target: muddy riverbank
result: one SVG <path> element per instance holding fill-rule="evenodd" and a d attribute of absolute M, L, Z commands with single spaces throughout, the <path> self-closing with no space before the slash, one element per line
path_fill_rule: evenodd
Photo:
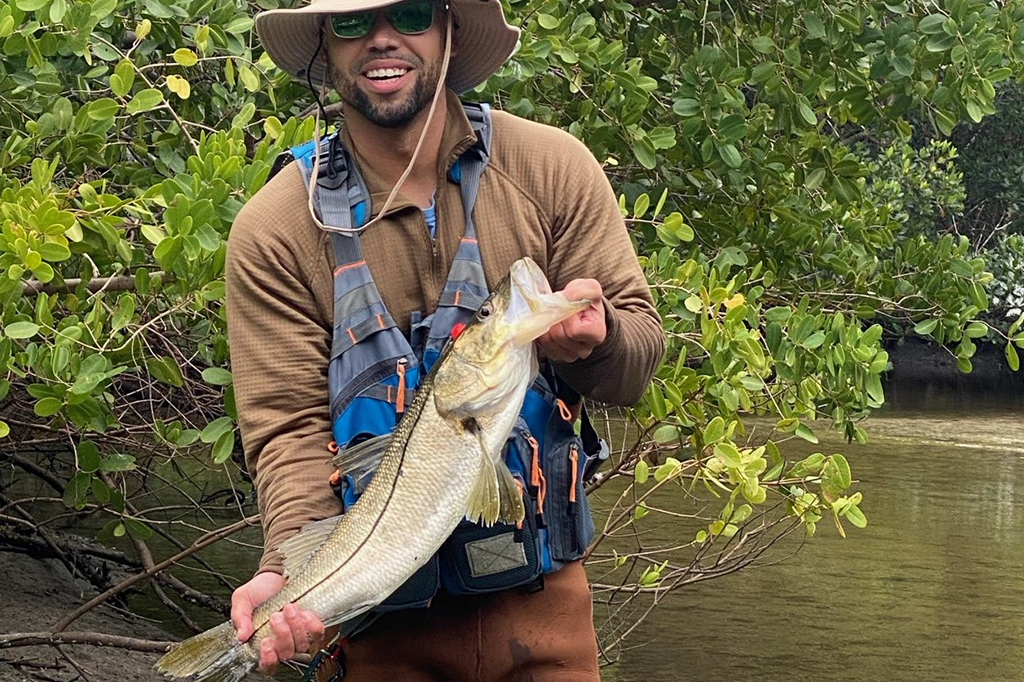
<path fill-rule="evenodd" d="M 23 553 L 0 548 L 0 634 L 50 631 L 68 612 L 96 594 L 87 582 L 73 579 L 66 568 L 56 560 L 35 558 Z M 160 654 L 89 645 L 66 645 L 62 647 L 69 657 L 63 657 L 53 646 L 40 645 L 4 649 L 0 647 L 0 682 L 167 682 L 151 669 Z M 110 606 L 101 606 L 81 616 L 68 630 L 99 633 L 143 640 L 166 641 L 174 639 L 156 623 Z M 250 674 L 246 682 L 267 682 L 270 678 Z"/>

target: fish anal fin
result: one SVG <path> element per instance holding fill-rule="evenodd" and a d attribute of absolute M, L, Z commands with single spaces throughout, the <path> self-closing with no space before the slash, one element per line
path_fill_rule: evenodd
<path fill-rule="evenodd" d="M 283 571 L 286 577 L 295 576 L 309 560 L 318 548 L 329 538 L 343 516 L 339 515 L 307 524 L 297 533 L 280 544 L 276 549 L 282 554 L 284 561 Z"/>
<path fill-rule="evenodd" d="M 500 500 L 500 511 L 498 519 L 503 523 L 510 524 L 517 524 L 525 518 L 525 511 L 521 489 L 517 485 L 515 479 L 504 462 L 499 462 L 496 467 Z"/>

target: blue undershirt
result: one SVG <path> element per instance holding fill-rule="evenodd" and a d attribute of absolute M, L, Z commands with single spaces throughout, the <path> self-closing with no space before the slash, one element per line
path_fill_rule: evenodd
<path fill-rule="evenodd" d="M 430 206 L 422 209 L 424 217 L 432 240 L 436 237 L 436 216 L 435 207 L 436 205 L 434 196 L 432 197 Z"/>

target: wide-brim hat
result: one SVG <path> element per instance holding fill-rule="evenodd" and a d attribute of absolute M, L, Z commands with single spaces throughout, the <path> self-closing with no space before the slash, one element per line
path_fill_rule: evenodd
<path fill-rule="evenodd" d="M 314 58 L 324 15 L 374 10 L 396 4 L 402 0 L 312 0 L 308 5 L 292 9 L 278 9 L 261 12 L 255 17 L 255 27 L 260 41 L 272 60 L 278 67 L 304 82 L 308 77 L 317 89 L 323 84 L 332 85 L 328 76 L 325 61 Z M 500 0 L 448 0 L 457 28 L 458 51 L 451 57 L 447 79 L 448 86 L 457 93 L 468 91 L 488 79 L 514 53 L 520 30 L 506 23 Z"/>

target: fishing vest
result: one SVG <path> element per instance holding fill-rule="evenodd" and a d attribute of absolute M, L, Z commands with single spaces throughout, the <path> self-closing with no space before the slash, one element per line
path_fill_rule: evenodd
<path fill-rule="evenodd" d="M 518 420 L 507 442 L 503 458 L 523 492 L 526 518 L 515 526 L 498 523 L 488 528 L 463 520 L 438 552 L 376 610 L 381 611 L 426 606 L 440 587 L 455 595 L 493 592 L 520 586 L 543 587 L 542 576 L 580 558 L 593 538 L 594 528 L 584 489 L 584 479 L 607 455 L 607 446 L 598 439 L 577 395 L 548 372 L 539 375 L 528 391 Z M 478 140 L 449 168 L 449 178 L 459 185 L 465 216 L 465 230 L 434 313 L 413 313 L 409 338 L 401 332 L 385 306 L 364 259 L 358 234 L 332 232 L 334 319 L 327 379 L 334 446 L 340 450 L 392 431 L 412 401 L 419 383 L 439 356 L 455 325 L 468 322 L 489 294 L 472 217 L 480 179 L 489 159 L 491 127 L 488 105 L 463 104 Z M 323 224 L 350 229 L 364 224 L 370 215 L 367 186 L 335 134 L 321 140 L 321 163 L 314 194 L 314 208 Z M 337 474 L 330 481 L 345 510 L 355 503 L 371 478 Z M 311 178 L 314 149 L 313 141 L 292 149 L 307 188 Z"/>

